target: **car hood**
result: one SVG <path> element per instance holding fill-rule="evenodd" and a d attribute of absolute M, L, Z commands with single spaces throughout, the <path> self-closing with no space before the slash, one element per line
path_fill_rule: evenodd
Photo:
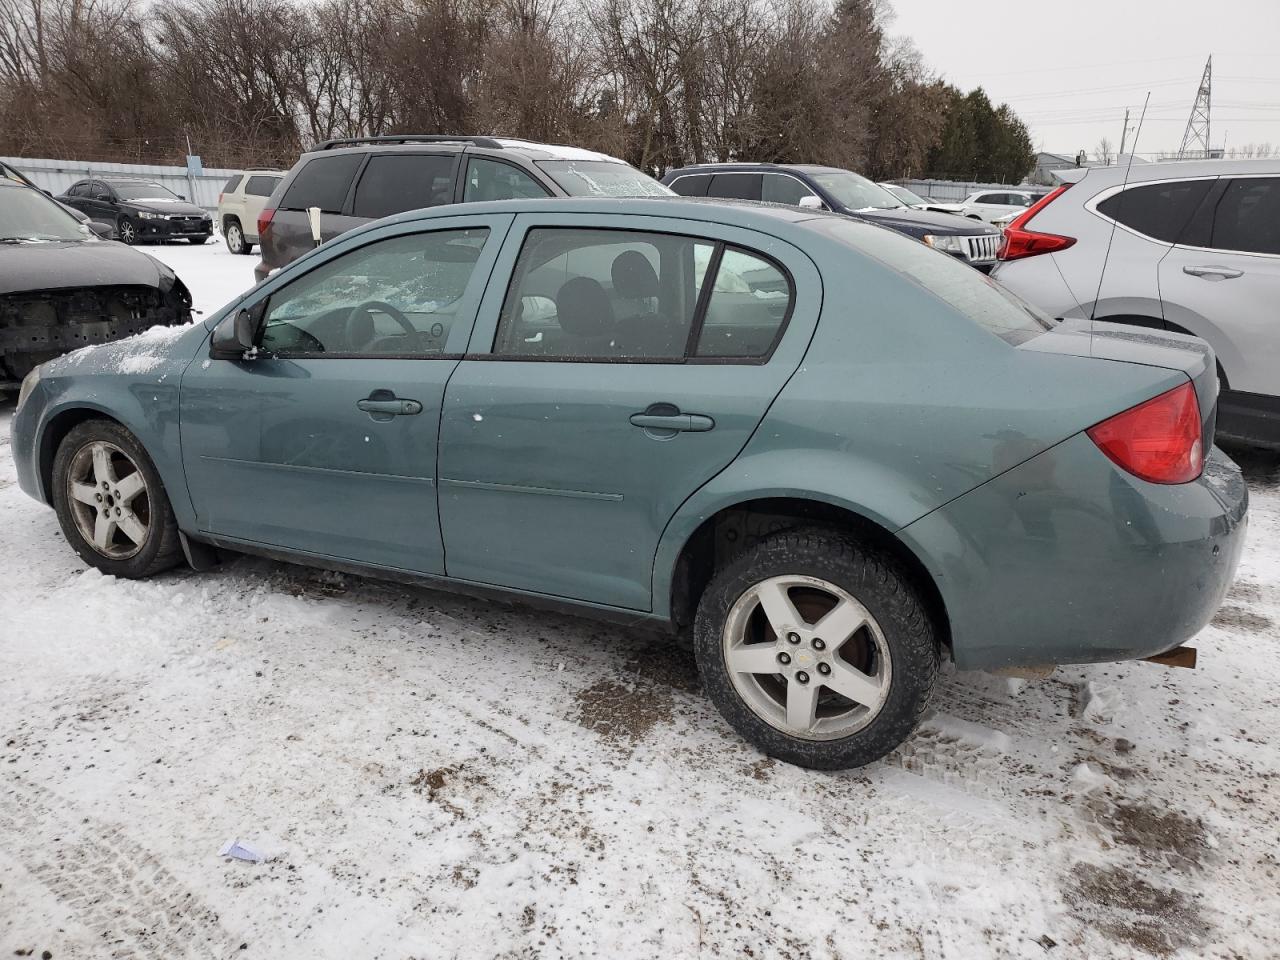
<path fill-rule="evenodd" d="M 24 244 L 0 244 L 0 295 L 31 291 L 75 288 L 90 286 L 168 286 L 174 278 L 172 270 L 149 256 L 123 244 L 110 241 L 59 241 Z"/>
<path fill-rule="evenodd" d="M 158 199 L 145 199 L 121 201 L 121 205 L 133 210 L 153 212 L 167 215 L 190 216 L 203 216 L 208 215 L 204 209 L 187 201 Z"/>
<path fill-rule="evenodd" d="M 952 214 L 901 208 L 886 210 L 845 211 L 854 216 L 904 232 L 916 234 L 958 235 L 997 234 L 1001 231 L 980 222 L 960 220 Z"/>

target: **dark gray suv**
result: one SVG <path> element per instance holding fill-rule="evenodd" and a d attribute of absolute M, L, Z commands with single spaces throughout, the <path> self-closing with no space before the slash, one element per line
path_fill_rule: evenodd
<path fill-rule="evenodd" d="M 564 196 L 644 197 L 673 195 L 669 188 L 617 158 L 583 149 L 508 138 L 413 135 L 327 140 L 301 156 L 285 179 L 276 187 L 257 223 L 262 260 L 254 270 L 258 281 L 315 247 L 307 209 L 320 208 L 320 240 L 326 241 L 367 222 L 404 211 L 462 202 Z"/>

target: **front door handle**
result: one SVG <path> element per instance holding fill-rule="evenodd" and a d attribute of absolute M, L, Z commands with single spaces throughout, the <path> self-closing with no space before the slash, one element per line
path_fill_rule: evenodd
<path fill-rule="evenodd" d="M 1183 266 L 1183 272 L 1188 275 L 1203 278 L 1213 281 L 1237 278 L 1243 276 L 1243 271 L 1236 269 L 1220 266 L 1209 265 L 1207 266 Z"/>
<path fill-rule="evenodd" d="M 369 414 L 371 418 L 377 421 L 387 421 L 396 416 L 414 415 L 422 413 L 423 405 L 417 400 L 397 398 L 391 390 L 376 390 L 368 398 L 359 400 L 356 405 L 358 409 Z"/>
<path fill-rule="evenodd" d="M 654 431 L 703 432 L 713 429 L 716 423 L 711 417 L 699 414 L 667 413 L 657 414 L 645 412 L 633 414 L 629 419 L 632 425 Z"/>

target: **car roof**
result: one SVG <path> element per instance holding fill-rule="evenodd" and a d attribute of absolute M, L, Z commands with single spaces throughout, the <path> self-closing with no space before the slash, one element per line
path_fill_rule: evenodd
<path fill-rule="evenodd" d="M 1117 164 L 1101 167 L 1082 168 L 1082 174 L 1071 182 L 1078 182 L 1087 179 L 1090 185 L 1108 185 L 1112 182 L 1120 183 L 1126 180 L 1131 183 L 1184 178 L 1280 174 L 1280 157 L 1262 159 L 1226 159 L 1163 161 L 1149 163 Z M 1069 173 L 1074 171 L 1065 170 L 1061 173 Z"/>
<path fill-rule="evenodd" d="M 607 154 L 568 145 L 550 144 L 516 138 L 500 137 L 475 137 L 439 135 L 388 135 L 383 137 L 347 138 L 325 141 L 305 152 L 304 156 L 329 153 L 377 150 L 396 151 L 419 150 L 424 146 L 459 152 L 486 152 L 492 155 L 515 154 L 533 160 L 593 161 L 626 164 L 624 160 Z"/>

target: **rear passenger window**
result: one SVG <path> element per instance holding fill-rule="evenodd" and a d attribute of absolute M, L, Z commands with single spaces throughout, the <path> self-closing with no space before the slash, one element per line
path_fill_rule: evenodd
<path fill-rule="evenodd" d="M 1109 197 L 1096 205 L 1099 213 L 1141 234 L 1166 243 L 1175 243 L 1212 185 L 1213 180 L 1188 180 L 1143 185 L 1132 187 Z"/>
<path fill-rule="evenodd" d="M 511 164 L 477 157 L 468 159 L 463 201 L 501 200 L 548 197 L 550 193 L 529 175 Z"/>
<path fill-rule="evenodd" d="M 222 189 L 222 192 L 227 193 L 235 192 L 243 176 L 242 174 L 237 174 L 230 177 Z"/>
<path fill-rule="evenodd" d="M 543 228 L 530 231 L 521 251 L 496 334 L 495 351 L 497 355 L 595 360 L 677 360 L 685 356 L 700 287 L 694 276 L 696 260 L 708 261 L 715 244 L 686 237 L 641 232 L 593 229 Z"/>
<path fill-rule="evenodd" d="M 770 353 L 786 321 L 792 302 L 792 291 L 786 275 L 776 266 L 760 257 L 735 248 L 726 248 L 723 253 L 704 317 L 695 352 L 698 357 L 759 358 Z"/>
<path fill-rule="evenodd" d="M 401 212 L 451 203 L 453 198 L 455 157 L 448 155 L 381 154 L 371 157 L 357 186 L 352 213 L 356 217 L 378 218 Z"/>
<path fill-rule="evenodd" d="M 308 161 L 296 175 L 281 203 L 282 208 L 292 210 L 305 210 L 311 207 L 319 207 L 324 213 L 341 213 L 352 179 L 363 157 L 359 152 L 317 157 Z"/>
<path fill-rule="evenodd" d="M 761 174 L 718 174 L 713 176 L 706 195 L 712 197 L 741 199 L 759 201 L 761 196 Z"/>
<path fill-rule="evenodd" d="M 679 177 L 669 187 L 676 193 L 683 196 L 706 196 L 711 179 L 711 175 L 691 175 Z"/>
<path fill-rule="evenodd" d="M 1219 250 L 1269 254 L 1280 254 L 1280 178 L 1239 178 L 1230 181 L 1217 205 L 1210 246 Z"/>
<path fill-rule="evenodd" d="M 271 194 L 282 178 L 264 175 L 257 175 L 249 177 L 245 187 L 245 193 L 250 195 L 267 197 Z"/>

